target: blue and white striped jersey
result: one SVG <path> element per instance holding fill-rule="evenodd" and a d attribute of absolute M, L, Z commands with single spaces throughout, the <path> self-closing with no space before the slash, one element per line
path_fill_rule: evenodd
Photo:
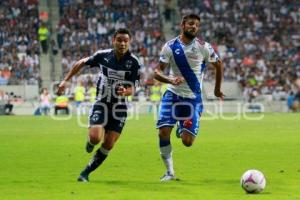
<path fill-rule="evenodd" d="M 209 43 L 200 40 L 196 37 L 189 45 L 185 45 L 180 41 L 179 36 L 167 42 L 165 45 L 164 45 L 160 54 L 160 61 L 164 63 L 168 63 L 170 67 L 170 76 L 180 76 L 184 77 L 185 81 L 181 84 L 177 86 L 168 83 L 168 90 L 169 90 L 178 95 L 183 97 L 194 98 L 199 94 L 201 94 L 202 86 L 202 82 L 204 74 L 204 71 L 206 67 L 206 63 L 211 62 L 216 62 L 219 58 Z"/>

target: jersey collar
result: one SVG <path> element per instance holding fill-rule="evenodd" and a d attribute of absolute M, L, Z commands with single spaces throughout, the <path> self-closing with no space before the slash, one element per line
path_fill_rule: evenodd
<path fill-rule="evenodd" d="M 113 49 L 112 53 L 113 51 L 113 56 L 116 61 L 119 62 L 120 62 L 124 59 L 130 56 L 131 54 L 131 52 L 129 50 L 118 60 L 115 53 L 115 49 Z"/>
<path fill-rule="evenodd" d="M 185 44 L 180 40 L 180 36 L 178 36 L 177 39 L 180 44 L 185 47 L 192 45 L 194 43 L 196 39 L 196 36 L 189 44 Z"/>

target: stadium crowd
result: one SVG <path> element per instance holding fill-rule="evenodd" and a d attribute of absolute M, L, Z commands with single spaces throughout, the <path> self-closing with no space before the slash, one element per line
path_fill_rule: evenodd
<path fill-rule="evenodd" d="M 230 80 L 237 80 L 243 89 L 245 97 L 250 101 L 262 95 L 272 95 L 273 99 L 278 100 L 286 99 L 290 91 L 298 89 L 293 87 L 295 80 L 300 77 L 300 1 L 280 0 L 275 1 L 269 0 L 260 1 L 248 0 L 239 0 L 235 1 L 219 0 L 188 0 L 186 1 L 178 1 L 180 13 L 182 15 L 193 12 L 200 13 L 201 20 L 201 36 L 204 40 L 212 42 L 214 49 L 218 52 L 225 64 L 225 79 Z M 206 79 L 212 80 L 214 70 L 210 70 L 207 74 Z M 175 25 L 175 31 L 178 31 Z"/>
<path fill-rule="evenodd" d="M 261 94 L 272 95 L 273 99 L 278 100 L 286 99 L 289 93 L 294 89 L 293 84 L 300 75 L 300 38 L 299 34 L 300 20 L 300 3 L 284 0 L 277 2 L 269 0 L 263 1 L 248 1 L 244 0 L 232 1 L 209 0 L 205 1 L 194 0 L 178 1 L 179 10 L 181 15 L 193 12 L 201 15 L 201 36 L 205 41 L 210 41 L 224 62 L 225 68 L 225 79 L 238 81 L 243 89 L 245 97 L 248 101 L 259 98 Z M 112 33 L 118 28 L 123 27 L 132 28 L 134 41 L 131 49 L 141 60 L 144 67 L 142 71 L 144 75 L 144 85 L 153 85 L 152 75 L 160 48 L 165 39 L 161 27 L 161 17 L 158 12 L 158 6 L 156 1 L 148 1 L 130 0 L 119 2 L 101 0 L 89 1 L 67 1 L 61 0 L 60 12 L 62 16 L 57 27 L 58 35 L 58 45 L 63 51 L 62 67 L 65 74 L 77 58 L 89 55 L 99 49 L 109 48 Z M 215 70 L 208 70 L 205 80 L 212 80 Z M 174 32 L 178 32 L 179 27 L 174 24 Z M 74 86 L 77 80 L 73 80 Z"/>
<path fill-rule="evenodd" d="M 60 11 L 61 17 L 57 27 L 58 37 L 57 36 L 58 45 L 62 50 L 62 60 L 63 76 L 70 68 L 76 59 L 90 55 L 100 49 L 110 48 L 113 34 L 117 28 L 129 28 L 132 32 L 132 37 L 133 41 L 131 47 L 131 51 L 140 58 L 143 66 L 147 66 L 153 67 L 157 61 L 157 56 L 164 41 L 164 36 L 161 28 L 162 26 L 158 9 L 157 1 L 145 0 L 107 1 L 109 0 L 81 1 L 72 1 L 60 0 Z M 151 72 L 151 69 L 146 70 Z"/>
<path fill-rule="evenodd" d="M 0 1 L 0 85 L 4 85 L 33 84 L 39 84 L 41 80 L 40 76 L 39 57 L 40 49 L 37 32 L 39 25 L 38 0 L 10 0 L 8 1 Z"/>
<path fill-rule="evenodd" d="M 270 94 L 274 100 L 288 99 L 289 94 L 297 94 L 300 90 L 294 83 L 300 76 L 300 3 L 296 1 L 284 0 L 273 1 L 269 0 L 262 1 L 242 0 L 233 1 L 221 0 L 187 0 L 185 1 L 177 1 L 180 14 L 199 13 L 201 18 L 201 36 L 205 41 L 210 41 L 224 62 L 225 70 L 225 79 L 239 82 L 243 90 L 246 100 L 251 101 Z M 164 34 L 162 30 L 162 17 L 159 12 L 157 0 L 126 0 L 122 1 L 98 0 L 59 0 L 60 19 L 57 25 L 57 45 L 62 51 L 62 59 L 61 63 L 63 71 L 62 77 L 68 71 L 76 60 L 82 57 L 90 55 L 100 49 L 109 48 L 111 44 L 112 34 L 117 28 L 124 27 L 131 29 L 133 35 L 132 52 L 138 56 L 143 66 L 143 86 L 153 85 L 153 68 L 156 66 L 160 49 L 165 40 Z M 0 2 L 0 85 L 31 84 L 41 84 L 39 56 L 42 51 L 38 36 L 38 30 L 41 25 L 39 18 L 37 0 L 11 0 Z M 171 14 L 175 12 L 174 4 L 171 0 L 166 0 L 164 13 L 168 20 L 174 21 Z M 89 75 L 88 79 L 84 78 L 79 79 L 89 88 L 96 77 Z M 215 70 L 208 70 L 205 79 L 211 81 Z M 173 24 L 174 33 L 178 33 L 179 29 L 178 24 Z M 78 80 L 73 79 L 72 88 L 76 87 Z M 84 73 L 94 72 L 90 69 L 86 69 Z"/>

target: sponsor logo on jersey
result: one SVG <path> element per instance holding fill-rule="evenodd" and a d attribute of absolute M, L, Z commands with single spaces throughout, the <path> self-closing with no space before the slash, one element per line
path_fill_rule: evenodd
<path fill-rule="evenodd" d="M 191 54 L 186 56 L 190 59 L 198 60 L 199 57 L 197 55 Z"/>
<path fill-rule="evenodd" d="M 118 71 L 110 69 L 108 69 L 108 77 L 110 78 L 117 79 L 121 79 L 121 80 L 125 79 L 125 71 Z"/>
<path fill-rule="evenodd" d="M 166 59 L 165 55 L 161 55 L 160 58 L 161 60 L 165 60 Z"/>

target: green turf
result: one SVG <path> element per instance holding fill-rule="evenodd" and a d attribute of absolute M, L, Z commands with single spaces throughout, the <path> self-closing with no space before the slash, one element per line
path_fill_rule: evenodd
<path fill-rule="evenodd" d="M 86 128 L 78 127 L 76 118 L 64 121 L 58 121 L 45 117 L 36 117 L 16 116 L 0 117 L 0 200 L 13 199 L 35 199 L 39 200 L 68 199 L 82 199 L 86 200 L 103 199 L 149 199 L 153 200 L 164 199 L 240 200 L 246 199 L 293 200 L 300 199 L 300 114 L 265 114 L 264 119 L 257 121 L 243 119 L 234 121 L 218 119 L 214 120 L 202 120 L 200 134 L 192 148 L 185 148 L 177 137 L 172 138 L 174 153 L 175 170 L 181 181 L 160 183 L 159 178 L 164 172 L 164 168 L 160 159 L 156 131 L 154 127 L 155 123 L 151 117 L 141 116 L 139 120 L 129 120 L 120 139 L 108 158 L 101 167 L 90 176 L 90 183 L 80 183 L 76 182 L 77 175 L 89 160 L 90 155 L 84 152 L 84 147 L 86 136 Z M 255 168 L 261 170 L 267 178 L 267 185 L 263 193 L 256 195 L 248 195 L 244 193 L 239 184 L 240 177 L 245 170 Z"/>

